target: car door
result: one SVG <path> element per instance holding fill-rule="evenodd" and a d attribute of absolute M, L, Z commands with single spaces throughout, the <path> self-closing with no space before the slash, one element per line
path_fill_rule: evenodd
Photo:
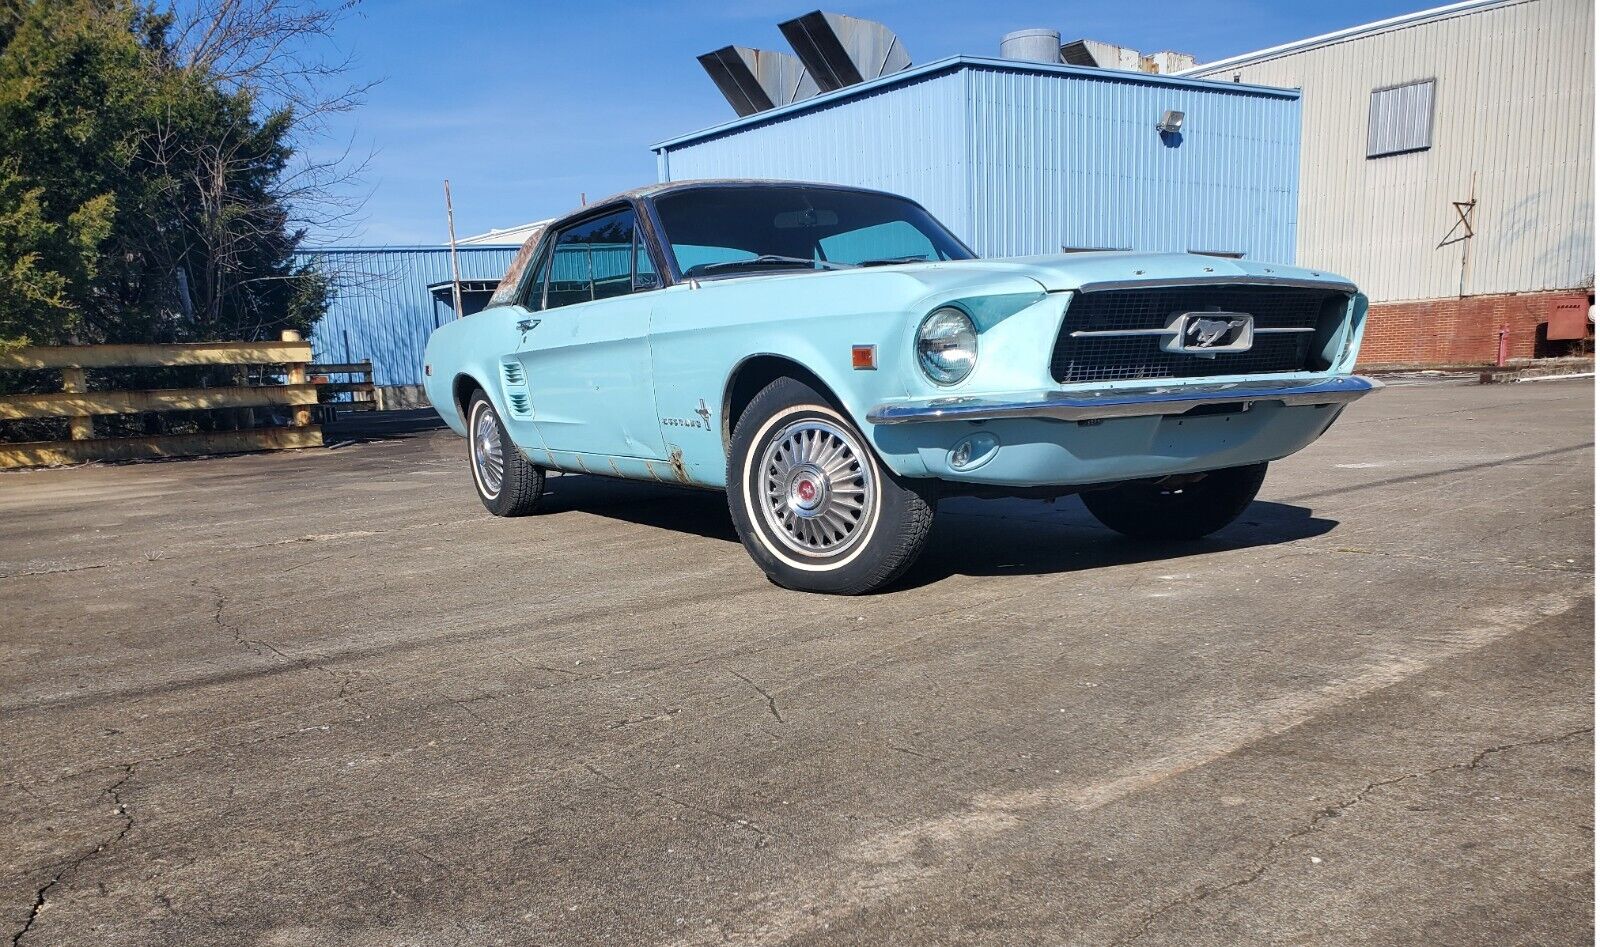
<path fill-rule="evenodd" d="M 549 253 L 528 300 L 529 313 L 517 352 L 527 380 L 535 426 L 546 447 L 554 452 L 661 460 L 667 458 L 655 405 L 648 335 L 654 294 L 648 291 L 659 284 L 645 244 L 637 238 L 635 213 L 631 205 L 620 205 L 569 225 L 554 235 Z"/>

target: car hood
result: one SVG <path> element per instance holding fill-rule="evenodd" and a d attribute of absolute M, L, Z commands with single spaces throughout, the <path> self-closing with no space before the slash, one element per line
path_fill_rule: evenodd
<path fill-rule="evenodd" d="M 1027 278 L 1051 292 L 1074 290 L 1097 284 L 1131 281 L 1220 281 L 1232 278 L 1255 280 L 1288 280 L 1324 283 L 1335 289 L 1355 290 L 1348 280 L 1325 272 L 1280 264 L 1248 261 L 1186 253 L 1089 252 L 1079 253 L 903 265 L 884 269 L 900 271 L 928 282 L 939 282 L 935 273 L 964 282 L 973 277 Z"/>
<path fill-rule="evenodd" d="M 915 263 L 824 271 L 794 270 L 692 281 L 693 285 L 727 298 L 767 298 L 780 284 L 810 300 L 835 296 L 842 300 L 874 299 L 887 306 L 899 305 L 916 312 L 955 299 L 1003 296 L 1024 297 L 1132 282 L 1145 284 L 1247 281 L 1290 281 L 1323 285 L 1334 291 L 1354 292 L 1355 287 L 1339 276 L 1297 267 L 1182 253 L 1091 252 L 1027 257 Z"/>

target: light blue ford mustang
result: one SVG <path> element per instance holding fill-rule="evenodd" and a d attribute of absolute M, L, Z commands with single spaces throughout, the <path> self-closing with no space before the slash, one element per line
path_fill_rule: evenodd
<path fill-rule="evenodd" d="M 1188 254 L 1097 253 L 981 261 L 917 203 L 890 194 L 828 185 L 751 181 L 662 183 L 597 203 L 552 224 L 514 263 L 488 309 L 435 330 L 426 351 L 426 392 L 446 424 L 468 440 L 473 483 L 492 514 L 517 517 L 537 510 L 547 469 L 726 490 L 734 523 L 749 553 L 774 582 L 798 590 L 863 594 L 895 580 L 924 549 L 938 497 L 954 494 L 1056 497 L 1077 492 L 1101 523 L 1133 537 L 1195 539 L 1230 524 L 1254 498 L 1272 461 L 1301 450 L 1328 429 L 1346 404 L 1379 386 L 1353 374 L 1367 303 L 1344 279 L 1309 270 Z"/>

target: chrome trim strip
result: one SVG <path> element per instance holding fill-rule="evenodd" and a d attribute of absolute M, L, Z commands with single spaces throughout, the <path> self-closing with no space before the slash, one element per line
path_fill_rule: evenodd
<path fill-rule="evenodd" d="M 1175 335 L 1179 334 L 1179 330 L 1172 328 L 1164 328 L 1117 330 L 1076 330 L 1070 333 L 1070 337 L 1123 337 L 1146 336 Z"/>
<path fill-rule="evenodd" d="M 1383 382 L 1360 376 L 1339 376 L 1309 380 L 1241 382 L 1072 391 L 1051 390 L 1005 396 L 946 398 L 878 404 L 867 413 L 867 420 L 875 425 L 943 421 L 971 421 L 1010 418 L 1038 418 L 1078 421 L 1182 414 L 1198 406 L 1274 402 L 1292 406 L 1346 404 L 1383 387 Z"/>
<path fill-rule="evenodd" d="M 1072 338 L 1088 337 L 1122 337 L 1176 335 L 1181 333 L 1177 328 L 1166 327 L 1162 328 L 1119 330 L 1076 330 L 1068 334 Z M 1315 332 L 1315 327 L 1283 327 L 1271 328 L 1253 327 L 1253 334 L 1300 333 Z"/>
<path fill-rule="evenodd" d="M 1084 293 L 1114 290 L 1209 285 L 1244 285 L 1301 287 L 1323 289 L 1336 292 L 1354 293 L 1358 290 L 1355 285 L 1342 280 L 1248 275 L 1218 276 L 1162 278 L 1137 278 L 1086 283 L 1076 287 L 1075 291 Z"/>

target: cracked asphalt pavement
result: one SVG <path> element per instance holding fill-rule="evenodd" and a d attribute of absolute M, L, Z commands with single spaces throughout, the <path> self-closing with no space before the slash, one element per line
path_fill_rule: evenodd
<path fill-rule="evenodd" d="M 407 416 L 363 422 L 371 432 L 326 451 L 0 474 L 0 705 L 4 708 L 0 918 L 13 945 L 941 944 L 1204 945 L 1571 944 L 1593 942 L 1593 386 L 1586 381 L 1502 385 L 1404 384 L 1356 404 L 1319 444 L 1273 467 L 1260 502 L 1212 541 L 1142 546 L 1100 529 L 1077 502 L 950 501 L 940 511 L 929 556 L 891 593 L 854 599 L 796 595 L 767 584 L 735 540 L 721 496 L 578 477 L 552 478 L 549 513 L 515 521 L 488 517 L 472 493 L 460 440 Z"/>

